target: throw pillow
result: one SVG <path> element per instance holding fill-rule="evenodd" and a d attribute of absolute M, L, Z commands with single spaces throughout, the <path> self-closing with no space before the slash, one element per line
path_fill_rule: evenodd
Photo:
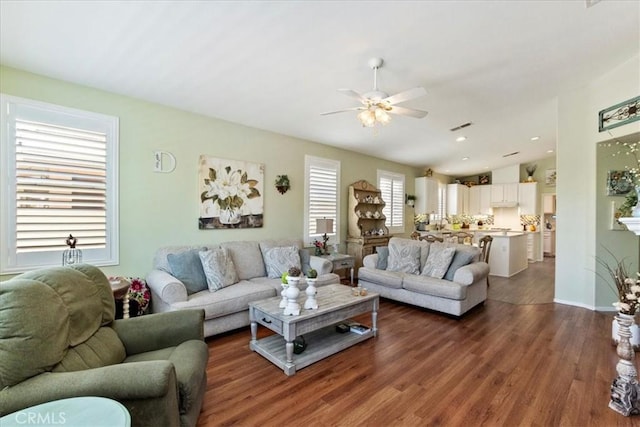
<path fill-rule="evenodd" d="M 206 251 L 202 251 L 199 253 L 206 279 L 209 291 L 213 292 L 236 283 L 239 281 L 232 258 L 228 253 L 227 248 L 220 248 Z"/>
<path fill-rule="evenodd" d="M 387 269 L 388 264 L 389 248 L 386 246 L 382 247 L 376 247 L 376 251 L 378 255 L 378 257 L 376 265 L 376 269 L 385 270 Z"/>
<path fill-rule="evenodd" d="M 429 254 L 422 272 L 420 274 L 436 278 L 442 279 L 446 273 L 453 258 L 456 250 L 455 247 L 446 247 L 445 245 L 437 243 L 432 243 L 430 249 Z"/>
<path fill-rule="evenodd" d="M 389 252 L 387 270 L 392 271 L 403 272 L 411 274 L 418 274 L 420 266 L 420 254 L 421 248 L 420 246 L 411 244 L 407 245 L 396 244 L 388 246 Z"/>
<path fill-rule="evenodd" d="M 471 263 L 474 258 L 477 254 L 476 251 L 468 250 L 460 250 L 456 249 L 455 254 L 443 279 L 452 281 L 456 271 L 460 268 Z"/>
<path fill-rule="evenodd" d="M 301 266 L 302 273 L 306 275 L 311 268 L 310 265 L 310 254 L 309 250 L 305 249 L 299 249 L 299 253 Z"/>
<path fill-rule="evenodd" d="M 301 268 L 301 262 L 298 248 L 294 246 L 288 247 L 276 247 L 265 250 L 263 254 L 265 263 L 267 270 L 267 274 L 269 278 L 280 278 L 284 272 L 287 272 L 290 267 L 294 267 Z"/>
<path fill-rule="evenodd" d="M 198 253 L 205 247 L 167 255 L 167 260 L 171 270 L 171 274 L 179 280 L 185 285 L 188 294 L 195 293 L 207 289 L 207 283 L 201 261 Z"/>

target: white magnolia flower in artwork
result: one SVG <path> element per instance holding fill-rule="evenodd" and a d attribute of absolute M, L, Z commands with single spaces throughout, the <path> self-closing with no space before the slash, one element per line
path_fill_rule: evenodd
<path fill-rule="evenodd" d="M 239 209 L 247 200 L 260 196 L 260 192 L 255 187 L 259 181 L 252 179 L 248 179 L 247 173 L 239 169 L 233 171 L 229 165 L 223 169 L 217 171 L 213 168 L 209 168 L 209 177 L 203 180 L 208 190 L 201 193 L 201 202 L 203 203 L 207 200 L 211 200 L 213 204 L 217 202 L 221 210 Z"/>

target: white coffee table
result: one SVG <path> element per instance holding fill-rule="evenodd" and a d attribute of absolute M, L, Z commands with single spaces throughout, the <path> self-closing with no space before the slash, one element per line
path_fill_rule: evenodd
<path fill-rule="evenodd" d="M 298 370 L 356 344 L 377 335 L 377 313 L 379 305 L 379 294 L 369 293 L 365 296 L 352 296 L 352 287 L 336 284 L 318 287 L 317 295 L 318 309 L 314 310 L 303 309 L 299 315 L 285 315 L 279 305 L 281 298 L 276 297 L 249 303 L 249 309 L 251 324 L 251 335 L 250 348 L 264 357 L 283 370 L 286 375 L 293 375 Z M 353 332 L 340 333 L 335 330 L 336 325 L 354 316 L 371 311 L 371 323 L 369 331 L 361 335 Z M 308 347 L 302 354 L 294 355 L 293 351 L 295 338 L 303 334 Z M 277 333 L 259 340 L 257 338 L 258 323 Z"/>
<path fill-rule="evenodd" d="M 103 397 L 85 396 L 52 401 L 20 410 L 0 418 L 0 427 L 22 427 L 31 425 L 46 426 L 83 427 L 89 426 L 96 427 L 130 427 L 131 423 L 130 415 L 125 407 L 117 401 Z"/>

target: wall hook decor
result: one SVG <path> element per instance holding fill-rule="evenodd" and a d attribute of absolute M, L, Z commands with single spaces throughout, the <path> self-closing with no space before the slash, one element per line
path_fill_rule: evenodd
<path fill-rule="evenodd" d="M 284 194 L 288 191 L 290 187 L 290 183 L 289 179 L 287 175 L 278 175 L 276 179 L 275 184 L 276 188 L 280 194 Z"/>

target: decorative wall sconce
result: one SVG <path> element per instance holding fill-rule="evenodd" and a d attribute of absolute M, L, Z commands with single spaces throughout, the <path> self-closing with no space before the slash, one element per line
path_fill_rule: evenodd
<path fill-rule="evenodd" d="M 289 189 L 290 187 L 290 183 L 289 179 L 287 175 L 278 175 L 275 181 L 275 186 L 279 193 L 282 194 L 286 193 Z"/>

